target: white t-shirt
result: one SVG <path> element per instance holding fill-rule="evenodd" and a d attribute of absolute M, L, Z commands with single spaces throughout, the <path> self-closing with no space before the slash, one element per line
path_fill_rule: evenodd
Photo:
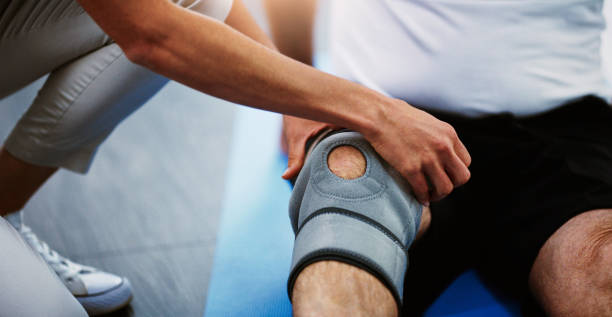
<path fill-rule="evenodd" d="M 325 4 L 327 12 L 326 45 L 332 73 L 363 84 L 386 94 L 424 108 L 473 116 L 504 112 L 510 112 L 520 116 L 539 113 L 586 94 L 594 94 L 609 99 L 611 92 L 603 75 L 600 48 L 605 22 L 602 12 L 603 0 L 329 0 Z"/>

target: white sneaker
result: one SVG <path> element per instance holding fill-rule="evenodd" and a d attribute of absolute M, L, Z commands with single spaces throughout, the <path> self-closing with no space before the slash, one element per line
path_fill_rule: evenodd
<path fill-rule="evenodd" d="M 30 228 L 22 223 L 21 211 L 4 217 L 21 233 L 24 239 L 49 265 L 65 285 L 83 306 L 90 316 L 95 316 L 108 313 L 119 309 L 127 305 L 132 300 L 132 293 L 130 284 L 127 278 L 122 277 L 70 261 L 53 250 L 44 242 L 40 240 Z"/>

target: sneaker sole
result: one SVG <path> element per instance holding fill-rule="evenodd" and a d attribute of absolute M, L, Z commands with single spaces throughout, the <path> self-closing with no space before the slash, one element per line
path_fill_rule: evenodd
<path fill-rule="evenodd" d="M 112 312 L 127 306 L 133 297 L 129 280 L 124 277 L 122 283 L 118 286 L 104 293 L 88 296 L 76 297 L 77 299 L 85 309 L 90 316 L 96 316 Z"/>

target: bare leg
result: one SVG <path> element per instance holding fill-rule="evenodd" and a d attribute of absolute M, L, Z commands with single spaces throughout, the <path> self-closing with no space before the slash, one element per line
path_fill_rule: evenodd
<path fill-rule="evenodd" d="M 567 222 L 550 237 L 540 251 L 532 268 L 530 276 L 530 287 L 545 310 L 551 317 L 564 316 L 612 316 L 612 209 L 590 211 L 579 215 Z"/>
<path fill-rule="evenodd" d="M 321 261 L 310 265 L 303 270 L 298 277 L 294 286 L 292 302 L 295 316 L 398 316 L 397 305 L 391 292 L 375 277 L 369 273 L 356 267 L 336 261 Z M 332 150 L 328 158 L 328 166 L 333 173 L 345 179 L 353 179 L 365 174 L 366 161 L 360 151 L 350 146 L 341 146 Z M 430 218 L 428 211 L 424 211 L 417 236 L 421 236 L 429 224 Z"/>
<path fill-rule="evenodd" d="M 295 316 L 397 316 L 397 306 L 390 291 L 376 278 L 370 274 L 356 267 L 336 261 L 321 261 L 308 266 L 300 274 L 295 284 L 293 294 L 293 307 Z"/>
<path fill-rule="evenodd" d="M 9 153 L 1 147 L 0 152 L 0 217 L 22 209 L 32 196 L 45 181 L 57 171 L 57 167 L 48 167 L 33 165 L 20 160 L 16 158 Z"/>

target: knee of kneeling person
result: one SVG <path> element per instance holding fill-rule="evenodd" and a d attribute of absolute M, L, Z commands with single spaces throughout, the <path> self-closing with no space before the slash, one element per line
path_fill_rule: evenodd
<path fill-rule="evenodd" d="M 358 178 L 365 174 L 367 161 L 361 151 L 354 147 L 349 145 L 343 145 L 335 148 L 330 152 L 327 161 L 329 169 L 337 176 L 349 180 Z"/>

